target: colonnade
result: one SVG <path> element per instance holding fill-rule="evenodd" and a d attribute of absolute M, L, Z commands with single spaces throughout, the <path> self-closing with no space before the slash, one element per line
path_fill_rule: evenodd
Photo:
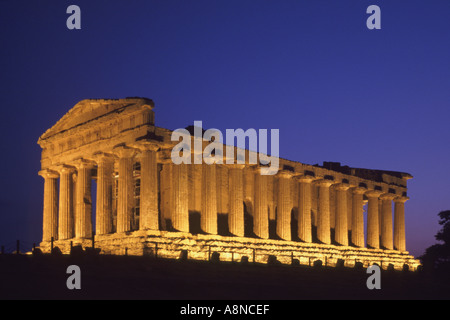
<path fill-rule="evenodd" d="M 140 209 L 139 230 L 160 230 L 157 153 L 158 147 L 150 143 L 131 148 L 123 146 L 114 149 L 112 153 L 97 153 L 88 160 L 82 159 L 40 171 L 40 175 L 45 179 L 44 188 L 43 241 L 54 239 L 63 240 L 74 238 L 89 238 L 93 236 L 92 217 L 91 183 L 93 168 L 97 170 L 96 221 L 95 235 L 101 235 L 113 233 L 112 206 L 113 178 L 115 163 L 118 168 L 118 187 L 116 232 L 120 233 L 132 230 L 131 221 L 133 206 L 133 163 L 137 160 L 141 165 Z M 287 170 L 280 170 L 275 177 L 278 181 L 276 220 L 276 235 L 283 240 L 292 240 L 292 229 L 291 212 L 294 207 L 298 208 L 297 225 L 297 234 L 300 241 L 309 243 L 313 241 L 312 200 L 313 186 L 317 186 L 316 238 L 320 243 L 337 245 L 389 249 L 405 251 L 405 222 L 404 203 L 409 198 L 391 193 L 367 188 L 305 174 L 300 174 Z M 245 236 L 244 201 L 244 170 L 247 165 L 239 164 L 227 165 L 229 182 L 228 207 L 228 229 L 231 234 L 241 237 Z M 188 175 L 188 165 L 184 164 L 177 165 L 171 164 L 172 168 L 171 181 L 171 210 L 170 217 L 173 228 L 178 231 L 189 232 Z M 200 228 L 206 233 L 218 234 L 218 221 L 216 183 L 216 165 L 202 164 L 201 210 Z M 268 177 L 260 174 L 259 167 L 253 167 L 254 176 L 253 221 L 253 234 L 263 239 L 269 239 Z M 336 191 L 334 239 L 331 230 L 330 190 L 332 186 Z M 292 189 L 293 181 L 298 184 L 298 203 L 292 203 Z M 364 200 L 367 199 L 367 236 L 364 231 Z M 350 210 L 348 195 L 350 191 L 352 195 Z M 394 220 L 392 216 L 392 208 L 394 204 Z"/>
<path fill-rule="evenodd" d="M 68 164 L 60 165 L 38 172 L 44 179 L 43 237 L 43 241 L 49 241 L 53 239 L 64 240 L 74 238 L 91 238 L 93 234 L 92 219 L 91 175 L 95 166 L 97 170 L 97 185 L 95 223 L 95 234 L 100 235 L 113 233 L 113 222 L 112 211 L 114 163 L 118 163 L 118 188 L 116 232 L 126 232 L 132 229 L 132 215 L 134 194 L 133 161 L 137 160 L 141 163 L 140 214 L 140 229 L 159 229 L 158 208 L 157 170 L 156 153 L 157 147 L 150 144 L 142 144 L 138 149 L 134 148 L 120 147 L 115 149 L 113 154 L 97 153 L 90 160 L 80 159 Z M 58 177 L 59 179 L 59 193 L 58 190 Z"/>

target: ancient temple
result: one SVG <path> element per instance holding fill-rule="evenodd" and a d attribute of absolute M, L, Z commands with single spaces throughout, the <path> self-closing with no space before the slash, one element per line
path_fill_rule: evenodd
<path fill-rule="evenodd" d="M 252 164 L 174 164 L 171 160 L 171 152 L 177 142 L 171 140 L 172 131 L 155 126 L 154 102 L 141 97 L 114 100 L 98 99 L 81 101 L 40 137 L 38 143 L 42 148 L 41 169 L 39 173 L 44 179 L 43 237 L 40 247 L 45 253 L 56 247 L 66 254 L 73 245 L 99 248 L 103 254 L 154 255 L 160 257 L 208 260 L 214 252 L 223 261 L 236 261 L 247 260 L 261 263 L 276 260 L 282 263 L 295 263 L 312 266 L 318 259 L 326 266 L 335 266 L 340 263 L 350 267 L 359 262 L 365 266 L 376 263 L 386 269 L 390 266 L 400 270 L 406 266 L 414 271 L 420 263 L 405 250 L 405 203 L 407 199 L 407 181 L 412 175 L 399 172 L 353 168 L 330 162 L 319 165 L 310 165 L 279 158 L 280 169 L 276 175 L 260 175 L 261 166 Z"/>

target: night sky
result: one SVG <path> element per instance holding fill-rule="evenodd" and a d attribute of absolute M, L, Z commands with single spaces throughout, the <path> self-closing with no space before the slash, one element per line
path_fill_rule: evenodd
<path fill-rule="evenodd" d="M 434 236 L 439 228 L 437 213 L 450 208 L 450 126 L 450 0 L 394 1 L 332 0 L 240 0 L 78 1 L 38 1 L 0 0 L 0 89 L 1 125 L 0 244 L 8 244 L 20 239 L 29 243 L 40 242 L 42 235 L 43 178 L 37 175 L 40 168 L 40 148 L 36 143 L 39 137 L 80 100 L 90 98 L 148 97 L 155 101 L 156 125 L 170 129 L 183 128 L 201 119 L 205 128 L 280 129 L 280 157 L 311 164 L 333 161 L 355 167 L 409 172 L 415 178 L 409 181 L 408 195 L 412 198 L 406 204 L 407 249 L 417 256 L 435 241 Z M 71 3 L 81 7 L 81 30 L 68 30 L 66 9 Z M 381 30 L 368 30 L 366 8 L 373 3 L 381 8 Z"/>

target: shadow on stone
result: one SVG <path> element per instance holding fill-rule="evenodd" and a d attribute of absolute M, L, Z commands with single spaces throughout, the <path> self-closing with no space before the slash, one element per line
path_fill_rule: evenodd
<path fill-rule="evenodd" d="M 57 257 L 61 257 L 63 255 L 59 247 L 54 247 L 51 252 L 51 255 Z"/>
<path fill-rule="evenodd" d="M 188 252 L 187 250 L 183 250 L 180 252 L 179 259 L 181 261 L 187 261 L 188 259 Z"/>
<path fill-rule="evenodd" d="M 336 264 L 336 268 L 339 269 L 343 269 L 345 266 L 345 261 L 342 259 L 338 259 Z"/>
<path fill-rule="evenodd" d="M 363 270 L 364 268 L 363 263 L 361 262 L 356 262 L 354 266 L 354 269 L 357 270 Z"/>
<path fill-rule="evenodd" d="M 270 265 L 276 265 L 281 263 L 277 260 L 277 257 L 273 255 L 269 255 L 268 257 L 267 264 Z"/>
<path fill-rule="evenodd" d="M 200 212 L 194 211 L 189 211 L 189 232 L 193 234 L 203 234 L 203 230 L 202 232 L 201 227 L 200 221 L 201 217 Z"/>
<path fill-rule="evenodd" d="M 219 263 L 220 261 L 220 253 L 218 252 L 213 252 L 211 255 L 211 260 L 209 260 L 213 263 Z"/>
<path fill-rule="evenodd" d="M 219 235 L 226 236 L 233 236 L 229 231 L 228 216 L 229 215 L 225 214 L 218 213 L 217 215 L 218 233 Z"/>
<path fill-rule="evenodd" d="M 314 260 L 313 267 L 319 269 L 323 267 L 323 263 L 322 260 L 316 260 L 315 262 Z"/>
<path fill-rule="evenodd" d="M 98 248 L 86 247 L 85 250 L 85 254 L 89 256 L 98 256 L 100 254 L 101 250 L 102 249 Z"/>

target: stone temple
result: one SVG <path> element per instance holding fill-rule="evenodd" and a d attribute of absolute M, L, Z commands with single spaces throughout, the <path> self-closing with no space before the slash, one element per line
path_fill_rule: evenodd
<path fill-rule="evenodd" d="M 412 176 L 406 173 L 352 168 L 328 161 L 321 165 L 310 165 L 279 158 L 280 169 L 276 175 L 260 175 L 261 165 L 245 164 L 174 164 L 171 159 L 172 148 L 178 143 L 170 140 L 173 131 L 155 126 L 154 104 L 152 100 L 143 98 L 116 99 L 97 99 L 81 101 L 40 137 L 38 143 L 42 147 L 41 169 L 39 173 L 44 179 L 43 238 L 39 248 L 45 253 L 56 247 L 64 253 L 69 253 L 71 246 L 96 247 L 102 254 L 125 255 L 152 255 L 165 258 L 207 260 L 213 255 L 222 261 L 253 261 L 261 264 L 276 261 L 286 264 L 314 265 L 319 259 L 326 266 L 344 265 L 352 268 L 357 262 L 366 267 L 375 263 L 385 269 L 390 268 L 414 270 L 421 264 L 405 250 L 405 216 L 404 205 L 407 198 L 407 182 Z"/>

